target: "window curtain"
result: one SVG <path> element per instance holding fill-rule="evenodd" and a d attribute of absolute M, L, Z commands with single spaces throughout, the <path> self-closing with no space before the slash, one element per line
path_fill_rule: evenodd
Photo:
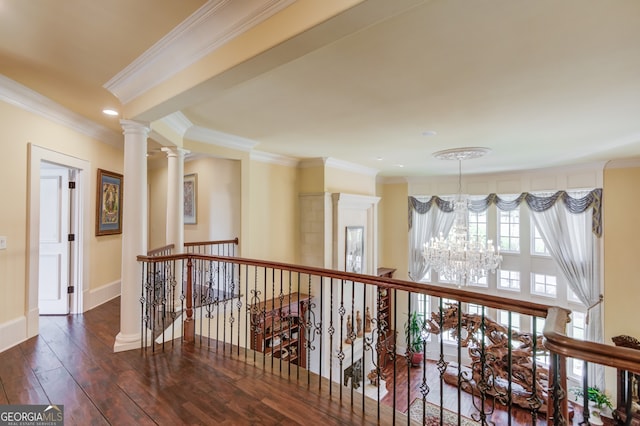
<path fill-rule="evenodd" d="M 490 194 L 484 199 L 469 199 L 469 210 L 475 212 L 485 211 L 492 204 L 505 211 L 515 210 L 525 201 L 531 211 L 533 219 L 547 247 L 568 280 L 569 286 L 587 308 L 588 321 L 586 338 L 597 342 L 603 342 L 600 285 L 600 239 L 602 232 L 601 208 L 602 188 L 596 188 L 579 198 L 573 198 L 565 191 L 559 191 L 550 196 L 538 196 L 524 192 L 514 199 L 504 199 L 495 194 Z M 411 259 L 410 271 L 415 271 L 414 277 L 418 276 L 425 267 L 419 255 L 425 242 L 442 231 L 446 238 L 453 220 L 453 203 L 434 195 L 425 202 L 409 196 L 409 226 L 411 231 Z M 429 225 L 426 215 L 433 210 L 438 210 L 444 217 L 438 217 L 438 223 L 444 224 L 449 217 L 449 225 L 435 230 L 436 223 Z M 425 220 L 424 230 L 417 232 L 413 227 L 415 222 Z M 434 204 L 440 209 L 433 209 Z"/>
<path fill-rule="evenodd" d="M 428 201 L 422 201 L 414 197 L 410 197 L 409 216 L 410 229 L 409 242 L 409 276 L 412 281 L 421 281 L 425 277 L 429 270 L 429 265 L 425 260 L 422 254 L 425 243 L 431 239 L 440 235 L 447 235 L 453 224 L 455 215 L 449 213 L 453 213 L 453 203 L 432 196 Z"/>
<path fill-rule="evenodd" d="M 588 210 L 581 213 L 574 213 L 560 203 L 556 202 L 546 208 L 532 211 L 533 220 L 547 248 L 566 278 L 569 287 L 587 308 L 585 338 L 590 341 L 603 342 L 603 333 L 601 303 L 602 299 L 600 281 L 600 242 L 598 236 L 592 231 L 591 220 Z M 594 364 L 590 364 L 588 374 L 591 384 L 602 389 L 604 385 L 604 369 Z M 568 197 L 569 203 L 576 200 Z"/>

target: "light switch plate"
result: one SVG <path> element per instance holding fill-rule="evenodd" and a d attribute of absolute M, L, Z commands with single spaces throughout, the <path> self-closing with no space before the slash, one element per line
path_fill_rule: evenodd
<path fill-rule="evenodd" d="M 3 250 L 7 248 L 7 237 L 5 236 L 0 236 L 0 250 Z"/>

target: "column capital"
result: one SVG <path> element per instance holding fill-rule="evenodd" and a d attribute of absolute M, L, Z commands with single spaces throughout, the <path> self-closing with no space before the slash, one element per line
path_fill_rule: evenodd
<path fill-rule="evenodd" d="M 161 150 L 162 151 L 166 153 L 167 157 L 177 157 L 184 158 L 188 153 L 189 155 L 190 151 L 182 148 L 176 147 L 162 147 Z"/>
<path fill-rule="evenodd" d="M 150 131 L 150 127 L 148 123 L 131 120 L 122 119 L 120 122 L 124 135 L 133 134 L 142 136 L 146 138 Z"/>

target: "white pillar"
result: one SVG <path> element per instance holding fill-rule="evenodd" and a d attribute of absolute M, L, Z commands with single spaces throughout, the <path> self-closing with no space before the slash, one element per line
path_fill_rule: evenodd
<path fill-rule="evenodd" d="M 174 244 L 174 253 L 184 253 L 184 210 L 183 206 L 184 202 L 184 160 L 185 156 L 189 151 L 179 148 L 170 148 L 166 147 L 161 150 L 167 154 L 167 198 L 166 221 L 166 239 L 165 244 Z M 175 291 L 168 294 L 173 294 L 173 300 L 169 302 L 173 305 L 174 310 L 178 311 L 181 307 L 182 302 L 180 296 L 183 285 L 183 268 L 177 267 L 174 271 L 174 275 L 176 286 Z"/>
<path fill-rule="evenodd" d="M 182 253 L 184 244 L 184 227 L 183 223 L 184 217 L 183 201 L 184 195 L 184 186 L 183 182 L 184 174 L 184 160 L 185 156 L 189 151 L 179 148 L 168 148 L 166 147 L 161 150 L 167 154 L 167 200 L 166 223 L 166 244 L 175 244 L 175 253 Z"/>
<path fill-rule="evenodd" d="M 147 137 L 150 127 L 143 123 L 127 120 L 121 120 L 121 125 L 124 131 L 124 162 L 123 195 L 121 289 L 121 308 L 120 331 L 116 337 L 114 347 L 114 352 L 139 348 L 141 337 L 141 307 L 140 303 L 142 280 L 142 265 L 135 260 L 138 255 L 146 255 L 147 249 Z"/>

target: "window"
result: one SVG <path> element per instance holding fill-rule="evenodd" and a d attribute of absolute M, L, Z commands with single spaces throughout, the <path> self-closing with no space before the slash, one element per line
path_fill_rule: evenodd
<path fill-rule="evenodd" d="M 572 320 L 570 326 L 570 334 L 573 338 L 577 339 L 584 340 L 586 336 L 585 333 L 586 327 L 586 323 L 585 319 L 586 317 L 585 313 L 579 312 L 572 312 Z"/>
<path fill-rule="evenodd" d="M 488 287 L 488 283 L 487 276 L 483 276 L 485 277 L 479 277 L 476 279 L 470 278 L 469 284 L 470 286 L 483 287 Z"/>
<path fill-rule="evenodd" d="M 506 327 L 510 326 L 509 325 L 509 311 L 502 310 L 498 310 L 498 322 Z M 520 331 L 520 314 L 516 313 L 511 313 L 511 326 L 512 332 Z"/>
<path fill-rule="evenodd" d="M 511 211 L 505 211 L 499 210 L 499 225 L 498 232 L 499 246 L 502 251 L 513 252 L 520 252 L 520 209 L 516 209 Z"/>
<path fill-rule="evenodd" d="M 469 210 L 468 222 L 468 233 L 470 241 L 475 241 L 482 242 L 486 243 L 487 237 L 487 211 L 476 213 Z"/>
<path fill-rule="evenodd" d="M 571 315 L 571 322 L 568 328 L 568 334 L 575 339 L 585 340 L 586 336 L 586 315 L 582 312 L 577 312 L 573 311 Z M 577 377 L 582 377 L 584 364 L 583 360 L 568 358 L 570 374 Z"/>
<path fill-rule="evenodd" d="M 467 211 L 468 239 L 474 241 L 487 242 L 492 239 L 500 249 L 502 261 L 497 271 L 475 279 L 471 276 L 467 282 L 469 290 L 540 303 L 557 305 L 570 309 L 574 312 L 585 312 L 586 308 L 571 290 L 567 281 L 547 249 L 540 233 L 536 228 L 532 213 L 526 203 L 522 203 L 517 209 L 510 211 L 501 211 L 496 204 L 491 204 L 485 212 L 478 213 Z M 447 277 L 443 274 L 431 273 L 431 280 L 444 286 L 460 284 L 453 277 Z M 529 332 L 533 330 L 532 318 L 521 314 L 518 327 L 521 332 Z M 494 321 L 501 321 L 500 314 L 494 309 L 484 310 Z M 509 201 L 515 200 L 520 194 L 498 194 L 501 199 Z M 465 311 L 474 313 L 475 306 L 464 303 Z M 437 311 L 438 300 L 432 297 L 431 304 L 436 308 L 432 311 Z"/>
<path fill-rule="evenodd" d="M 540 255 L 549 256 L 550 254 L 536 226 L 532 221 L 533 236 L 532 253 L 536 255 Z"/>
<path fill-rule="evenodd" d="M 455 330 L 451 329 L 441 333 L 443 341 L 446 343 L 453 343 L 457 344 L 457 340 L 454 336 Z M 442 309 L 445 310 L 447 309 L 449 305 L 453 305 L 462 308 L 458 301 L 451 299 L 442 298 L 441 302 Z"/>
<path fill-rule="evenodd" d="M 520 290 L 520 272 L 518 271 L 507 270 L 501 269 L 499 272 L 498 288 L 507 290 L 518 291 Z"/>
<path fill-rule="evenodd" d="M 549 352 L 544 349 L 544 347 L 536 346 L 536 360 L 540 363 L 546 366 L 550 366 L 550 357 Z M 535 332 L 537 336 L 541 335 L 543 331 L 545 323 L 545 318 L 535 317 Z"/>
<path fill-rule="evenodd" d="M 482 315 L 483 310 L 483 306 L 482 305 L 474 304 L 470 304 L 472 303 L 468 304 L 467 311 L 469 314 L 473 314 Z"/>
<path fill-rule="evenodd" d="M 535 273 L 532 273 L 532 293 L 539 295 L 551 297 L 555 297 L 557 293 L 557 289 L 556 278 L 555 276 Z"/>
<path fill-rule="evenodd" d="M 420 315 L 427 320 L 430 316 L 430 303 L 429 296 L 421 293 L 416 293 L 416 306 L 414 310 Z"/>

